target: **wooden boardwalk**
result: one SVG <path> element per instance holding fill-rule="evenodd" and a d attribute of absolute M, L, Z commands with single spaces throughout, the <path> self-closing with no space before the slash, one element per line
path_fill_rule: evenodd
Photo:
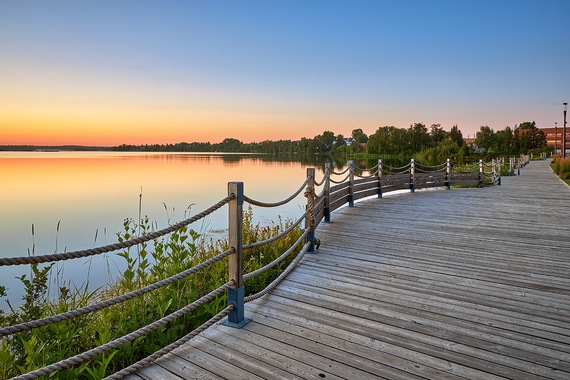
<path fill-rule="evenodd" d="M 503 185 L 482 189 L 459 189 L 417 192 L 369 200 L 333 214 L 331 224 L 321 224 L 316 232 L 322 243 L 318 254 L 306 255 L 299 267 L 271 294 L 246 306 L 246 316 L 253 320 L 242 330 L 216 325 L 197 338 L 128 379 L 511 379 L 570 379 L 570 189 L 553 175 L 545 161 L 530 163 L 519 176 L 503 178 Z"/>

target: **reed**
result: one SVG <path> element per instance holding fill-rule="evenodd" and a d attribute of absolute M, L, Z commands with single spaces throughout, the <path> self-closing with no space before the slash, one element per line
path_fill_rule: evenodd
<path fill-rule="evenodd" d="M 77 354 L 122 336 L 171 313 L 227 282 L 227 260 L 222 260 L 198 273 L 145 295 L 95 313 L 6 337 L 0 340 L 0 378 L 7 378 L 28 372 Z M 58 314 L 114 297 L 153 283 L 192 267 L 228 248 L 227 240 L 206 240 L 197 232 L 188 228 L 183 228 L 167 236 L 118 253 L 127 266 L 109 286 L 90 292 L 86 284 L 74 289 L 62 286 L 50 293 L 50 272 L 52 265 L 42 267 L 31 265 L 31 274 L 20 278 L 25 287 L 24 304 L 16 309 L 12 308 L 7 312 L 0 311 L 0 326 L 6 326 Z M 99 379 L 145 357 L 193 330 L 225 307 L 228 299 L 224 295 L 167 325 L 145 336 L 124 345 L 77 367 L 54 374 L 57 379 Z M 303 232 L 297 227 L 285 237 L 271 244 L 244 252 L 244 266 L 246 272 L 253 271 L 270 262 L 287 249 Z M 292 222 L 279 219 L 266 227 L 252 222 L 253 212 L 251 207 L 244 212 L 243 235 L 244 245 L 266 239 L 287 229 Z M 152 232 L 155 224 L 145 217 L 137 221 L 125 219 L 122 232 L 117 233 L 118 240 L 122 241 Z M 292 257 L 259 276 L 246 282 L 246 292 L 250 294 L 261 290 L 289 264 Z M 0 286 L 0 297 L 6 297 L 6 290 Z M 47 295 L 55 293 L 56 297 L 50 299 Z"/>
<path fill-rule="evenodd" d="M 570 184 L 570 157 L 563 158 L 559 155 L 554 155 L 553 160 L 551 164 L 552 169 L 560 178 Z"/>

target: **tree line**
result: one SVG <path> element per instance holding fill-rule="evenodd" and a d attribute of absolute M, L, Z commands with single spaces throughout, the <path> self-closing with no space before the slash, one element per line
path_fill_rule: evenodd
<path fill-rule="evenodd" d="M 196 152 L 252 153 L 313 155 L 317 154 L 351 156 L 359 154 L 412 156 L 417 155 L 431 161 L 452 157 L 463 157 L 477 153 L 484 153 L 488 155 L 504 155 L 523 154 L 547 150 L 546 137 L 534 122 L 524 122 L 513 128 L 507 126 L 504 130 L 495 131 L 488 126 L 481 126 L 475 137 L 474 144 L 467 144 L 460 129 L 455 124 L 449 131 L 445 131 L 440 124 L 433 124 L 428 128 L 425 124 L 415 123 L 408 128 L 399 128 L 392 126 L 379 127 L 370 137 L 360 129 L 354 129 L 348 137 L 328 131 L 310 138 L 304 137 L 299 140 L 267 140 L 260 142 L 245 143 L 235 138 L 227 138 L 218 143 L 202 142 L 142 145 L 121 145 L 111 149 L 121 151 L 141 151 L 156 152 L 161 151 Z"/>

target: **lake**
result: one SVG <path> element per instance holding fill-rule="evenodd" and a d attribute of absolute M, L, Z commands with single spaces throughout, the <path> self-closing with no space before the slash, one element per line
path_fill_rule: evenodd
<path fill-rule="evenodd" d="M 0 232 L 0 257 L 25 256 L 32 252 L 38 255 L 86 249 L 117 242 L 116 233 L 120 232 L 125 218 L 138 219 L 140 205 L 142 217 L 147 215 L 160 229 L 198 213 L 227 196 L 227 182 L 243 181 L 246 195 L 253 199 L 268 202 L 275 202 L 286 198 L 297 190 L 306 178 L 306 168 L 317 167 L 317 181 L 323 177 L 323 166 L 271 160 L 264 156 L 256 155 L 185 153 L 61 152 L 0 152 L 0 165 L 2 196 L 0 202 L 1 227 Z M 117 258 L 114 252 L 106 255 L 57 263 L 53 268 L 62 274 L 56 281 L 63 278 L 78 286 L 88 279 L 92 288 L 113 280 L 108 275 L 122 265 L 122 259 Z M 287 205 L 272 209 L 253 207 L 254 221 L 267 225 L 278 216 L 296 220 L 303 212 L 305 200 L 302 194 Z M 16 277 L 31 271 L 28 266 L 0 267 L 0 284 L 7 287 L 10 300 L 22 298 L 22 285 Z M 227 229 L 227 206 L 189 227 L 200 231 L 215 230 L 221 238 L 219 230 Z M 63 284 L 53 283 L 55 290 Z"/>

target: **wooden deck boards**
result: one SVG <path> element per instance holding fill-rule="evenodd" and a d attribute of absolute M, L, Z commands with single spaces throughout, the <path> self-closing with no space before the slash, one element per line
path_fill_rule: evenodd
<path fill-rule="evenodd" d="M 544 161 L 530 163 L 519 176 L 503 178 L 503 185 L 482 189 L 459 189 L 417 192 L 369 200 L 333 213 L 331 224 L 321 224 L 316 232 L 322 243 L 318 254 L 306 255 L 299 267 L 271 294 L 246 306 L 246 315 L 253 320 L 242 330 L 216 325 L 195 339 L 129 379 L 506 379 L 570 379 L 570 189 L 557 180 Z"/>

